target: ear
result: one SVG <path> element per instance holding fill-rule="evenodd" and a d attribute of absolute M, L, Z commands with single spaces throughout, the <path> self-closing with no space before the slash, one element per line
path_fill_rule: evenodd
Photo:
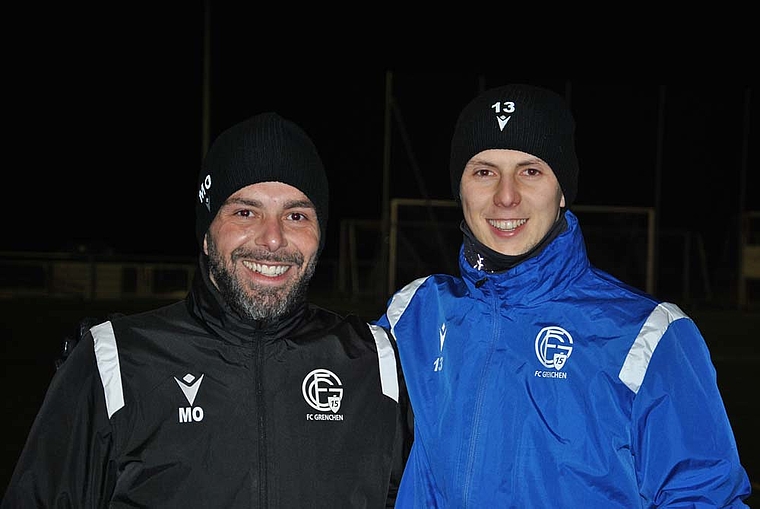
<path fill-rule="evenodd" d="M 204 233 L 203 244 L 203 250 L 204 254 L 208 256 L 208 246 L 207 239 L 208 233 L 206 233 L 205 235 Z"/>
<path fill-rule="evenodd" d="M 566 206 L 566 202 L 565 198 L 564 193 L 562 193 L 560 203 L 560 208 L 565 208 Z"/>

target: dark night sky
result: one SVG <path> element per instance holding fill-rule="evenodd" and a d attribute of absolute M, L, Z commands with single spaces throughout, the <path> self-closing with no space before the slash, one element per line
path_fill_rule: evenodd
<path fill-rule="evenodd" d="M 36 57 L 19 59 L 15 77 L 20 91 L 14 98 L 24 111 L 9 148 L 19 156 L 11 185 L 5 186 L 9 221 L 0 250 L 60 251 L 81 243 L 131 254 L 195 255 L 194 216 L 195 183 L 202 156 L 203 13 L 199 3 L 181 10 L 154 8 L 149 15 L 111 10 L 98 14 L 98 23 L 80 21 L 79 30 L 55 30 L 56 36 L 38 37 L 43 28 L 19 42 Z M 581 172 L 577 204 L 655 206 L 659 83 L 641 80 L 600 78 L 529 78 L 488 71 L 427 73 L 393 69 L 393 91 L 425 189 L 419 187 L 397 124 L 392 131 L 391 197 L 449 198 L 448 157 L 450 136 L 457 113 L 483 83 L 489 87 L 512 81 L 542 84 L 564 94 L 567 86 L 578 126 L 577 138 Z M 327 166 L 332 192 L 327 254 L 336 252 L 340 218 L 380 219 L 382 188 L 385 67 L 338 65 L 318 68 L 305 54 L 285 65 L 269 66 L 259 57 L 267 48 L 240 35 L 251 30 L 239 13 L 217 9 L 212 12 L 210 106 L 212 137 L 233 123 L 260 111 L 275 110 L 299 123 L 313 137 Z M 756 87 L 744 82 L 700 82 L 689 80 L 667 84 L 665 92 L 660 218 L 662 227 L 693 229 L 703 235 L 709 251 L 720 253 L 744 199 L 746 209 L 760 210 L 757 169 L 757 96 L 753 99 L 745 194 L 741 195 L 743 126 L 747 90 L 757 94 Z M 54 15 L 45 22 L 54 25 Z"/>

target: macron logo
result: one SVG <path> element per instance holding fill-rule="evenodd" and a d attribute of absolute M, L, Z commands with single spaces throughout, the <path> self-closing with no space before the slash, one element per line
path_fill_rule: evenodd
<path fill-rule="evenodd" d="M 500 131 L 503 131 L 504 128 L 507 124 L 511 118 L 511 116 L 507 116 L 501 115 L 502 116 L 497 116 L 497 120 L 499 125 Z"/>
<path fill-rule="evenodd" d="M 183 378 L 182 382 L 174 376 L 174 378 L 185 396 L 189 404 L 192 406 L 196 397 L 204 376 L 204 375 L 197 379 L 192 375 L 188 373 Z"/>

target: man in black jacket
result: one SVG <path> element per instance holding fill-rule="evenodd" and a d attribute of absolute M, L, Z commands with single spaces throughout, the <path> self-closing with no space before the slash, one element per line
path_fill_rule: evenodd
<path fill-rule="evenodd" d="M 196 231 L 201 251 L 193 287 L 185 300 L 145 313 L 115 317 L 91 328 L 55 374 L 3 499 L 2 509 L 35 507 L 316 508 L 392 507 L 410 443 L 405 387 L 394 344 L 384 330 L 352 316 L 344 317 L 306 302 L 306 291 L 324 243 L 328 206 L 328 185 L 322 162 L 311 140 L 301 128 L 275 113 L 262 113 L 232 127 L 218 136 L 205 159 L 198 181 Z"/>

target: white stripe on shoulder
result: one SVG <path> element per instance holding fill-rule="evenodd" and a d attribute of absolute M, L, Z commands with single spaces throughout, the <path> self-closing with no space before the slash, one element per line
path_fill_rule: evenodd
<path fill-rule="evenodd" d="M 671 323 L 679 319 L 688 317 L 677 305 L 670 303 L 660 303 L 651 313 L 642 327 L 637 337 L 629 351 L 619 374 L 619 378 L 628 388 L 637 393 L 644 379 L 651 358 L 660 340 Z"/>
<path fill-rule="evenodd" d="M 396 293 L 391 300 L 386 312 L 387 317 L 391 327 L 391 332 L 393 333 L 396 325 L 414 295 L 416 291 L 423 282 L 431 276 L 426 276 L 417 279 L 408 284 Z"/>
<path fill-rule="evenodd" d="M 94 347 L 97 365 L 104 390 L 107 410 L 109 419 L 117 411 L 124 406 L 124 400 L 118 352 L 115 336 L 111 322 L 108 321 L 95 326 L 90 329 L 94 340 Z"/>
<path fill-rule="evenodd" d="M 386 330 L 379 326 L 371 324 L 368 324 L 374 337 L 377 348 L 378 356 L 379 369 L 383 394 L 398 402 L 399 398 L 399 388 L 397 370 L 397 365 L 395 353 Z"/>

